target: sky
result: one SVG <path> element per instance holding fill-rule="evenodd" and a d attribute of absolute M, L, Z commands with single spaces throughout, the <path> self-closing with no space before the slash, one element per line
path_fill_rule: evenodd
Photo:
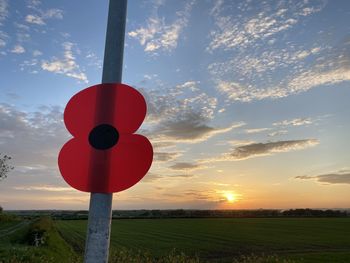
<path fill-rule="evenodd" d="M 345 0 L 263 1 L 196 0 L 186 1 L 154 0 L 132 1 L 128 3 L 124 57 L 123 82 L 139 90 L 145 97 L 148 109 L 146 120 L 137 132 L 149 137 L 154 149 L 154 160 L 150 171 L 137 185 L 113 196 L 113 209 L 188 209 L 329 208 L 350 208 L 350 202 L 350 109 L 349 105 L 350 95 L 350 2 Z M 10 155 L 14 169 L 0 184 L 0 205 L 5 209 L 88 209 L 90 195 L 71 188 L 60 175 L 57 163 L 58 152 L 70 136 L 63 123 L 63 108 L 73 95 L 84 88 L 101 83 L 108 5 L 108 1 L 82 1 L 0 0 L 0 153 Z"/>

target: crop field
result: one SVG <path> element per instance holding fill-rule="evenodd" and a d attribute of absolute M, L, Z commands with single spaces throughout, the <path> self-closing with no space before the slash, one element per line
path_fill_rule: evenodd
<path fill-rule="evenodd" d="M 197 259 L 201 262 L 230 262 L 245 255 L 274 255 L 281 259 L 287 259 L 293 262 L 350 262 L 350 218 L 248 218 L 238 219 L 134 219 L 112 220 L 111 251 L 117 251 L 121 249 L 127 249 L 131 251 L 142 251 L 150 254 L 155 258 L 165 256 L 175 249 Z M 56 227 L 63 238 L 80 254 L 83 250 L 87 221 L 62 220 L 56 222 Z"/>
<path fill-rule="evenodd" d="M 350 262 L 350 218 L 230 218 L 222 219 L 216 218 L 208 219 L 202 218 L 178 219 L 123 219 L 113 220 L 112 225 L 110 256 L 110 262 L 155 263 L 166 263 L 231 262 L 237 263 L 288 262 Z M 15 263 L 20 262 L 82 262 L 87 224 L 87 220 L 58 220 L 54 221 L 49 217 L 42 217 L 29 220 L 22 220 L 18 218 L 12 221 L 0 221 L 0 263 L 9 262 Z M 36 246 L 34 240 L 38 235 L 43 242 Z"/>

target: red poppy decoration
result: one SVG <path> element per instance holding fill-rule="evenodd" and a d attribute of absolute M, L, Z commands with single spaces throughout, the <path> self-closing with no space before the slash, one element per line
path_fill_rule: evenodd
<path fill-rule="evenodd" d="M 64 111 L 64 121 L 67 129 L 74 137 L 63 146 L 59 154 L 58 161 L 60 172 L 67 183 L 76 189 L 87 192 L 104 193 L 118 192 L 129 188 L 141 180 L 150 168 L 153 157 L 153 151 L 152 146 L 146 137 L 134 133 L 141 126 L 146 114 L 146 104 L 142 95 L 135 89 L 124 84 L 99 84 L 82 90 L 71 98 Z"/>

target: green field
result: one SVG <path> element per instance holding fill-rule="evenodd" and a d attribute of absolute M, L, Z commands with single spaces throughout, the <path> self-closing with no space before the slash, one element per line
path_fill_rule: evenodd
<path fill-rule="evenodd" d="M 350 262 L 350 219 L 346 218 L 308 218 L 284 219 L 270 218 L 246 218 L 242 219 L 138 219 L 114 220 L 112 224 L 111 247 L 114 251 L 122 247 L 132 250 L 147 251 L 156 257 L 165 255 L 175 248 L 191 256 L 196 256 L 203 260 L 230 262 L 234 258 L 243 254 L 271 254 L 302 261 L 300 262 Z M 83 249 L 87 221 L 57 221 L 58 228 L 63 237 L 76 248 Z"/>
<path fill-rule="evenodd" d="M 129 219 L 113 220 L 112 226 L 111 245 L 112 262 L 128 262 L 128 257 L 133 258 L 134 262 L 156 262 L 152 259 L 162 259 L 167 258 L 169 254 L 178 255 L 185 254 L 186 256 L 162 262 L 284 262 L 350 262 L 350 218 L 234 218 L 230 219 Z M 84 244 L 87 220 L 59 220 L 54 222 L 44 219 L 40 223 L 29 221 L 0 222 L 0 262 L 81 262 Z M 45 245 L 38 247 L 33 247 L 26 239 L 28 232 L 32 229 L 45 229 Z M 145 261 L 140 260 L 143 256 L 136 255 L 148 255 Z M 244 255 L 248 256 L 249 260 L 242 260 Z M 117 261 L 116 257 L 124 257 L 124 259 Z"/>

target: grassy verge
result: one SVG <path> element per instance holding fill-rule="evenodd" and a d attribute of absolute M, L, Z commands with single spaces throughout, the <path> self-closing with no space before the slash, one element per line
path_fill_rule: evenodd
<path fill-rule="evenodd" d="M 9 230 L 7 235 L 0 235 L 0 262 L 3 263 L 29 262 L 27 263 L 56 262 L 68 263 L 75 262 L 79 262 L 79 257 L 59 234 L 53 222 L 50 218 L 41 218 L 34 221 L 24 221 L 16 222 L 18 225 L 10 224 L 0 229 L 5 230 Z"/>

